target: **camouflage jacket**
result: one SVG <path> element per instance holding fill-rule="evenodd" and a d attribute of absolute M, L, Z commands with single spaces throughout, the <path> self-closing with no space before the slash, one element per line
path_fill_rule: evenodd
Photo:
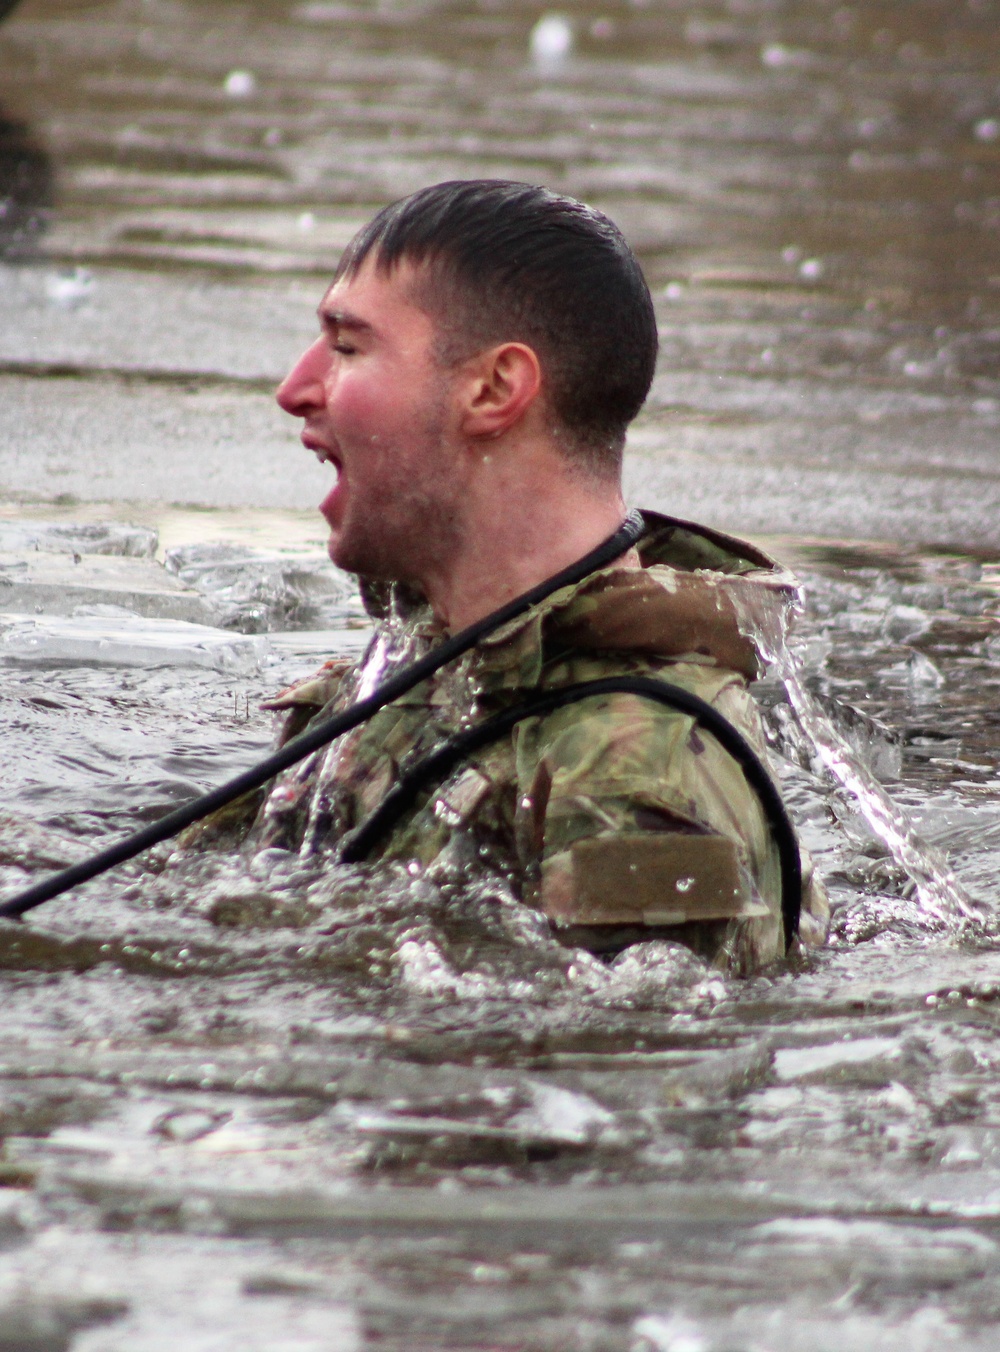
<path fill-rule="evenodd" d="M 397 861 L 441 877 L 479 867 L 501 872 L 527 904 L 542 908 L 560 937 L 604 952 L 652 936 L 674 938 L 733 971 L 750 971 L 783 951 L 778 854 L 757 800 L 739 767 L 691 717 L 634 694 L 589 698 L 518 725 L 505 738 L 471 756 L 400 821 L 369 857 Z M 647 529 L 638 546 L 642 568 L 608 568 L 560 591 L 283 776 L 266 799 L 252 833 L 255 843 L 309 853 L 330 849 L 375 810 L 401 775 L 451 734 L 541 690 L 610 675 L 635 674 L 666 680 L 706 699 L 766 755 L 759 717 L 747 688 L 760 669 L 752 632 L 789 607 L 795 580 L 754 547 L 701 527 L 644 512 Z M 393 671 L 422 655 L 445 636 L 426 605 L 396 586 L 365 595 L 378 627 L 359 663 L 334 662 L 270 703 L 286 711 L 285 738 L 369 694 Z M 825 897 L 806 860 L 801 932 L 804 942 L 822 942 L 826 919 Z"/>

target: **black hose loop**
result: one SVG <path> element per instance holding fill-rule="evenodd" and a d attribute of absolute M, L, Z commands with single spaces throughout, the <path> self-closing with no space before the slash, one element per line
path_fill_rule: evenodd
<path fill-rule="evenodd" d="M 637 694 L 689 715 L 737 761 L 760 802 L 778 852 L 781 875 L 781 906 L 786 952 L 798 933 L 802 886 L 801 860 L 795 831 L 771 774 L 746 738 L 708 702 L 680 687 L 656 679 L 632 676 L 613 676 L 547 690 L 456 735 L 405 773 L 378 807 L 362 824 L 346 837 L 338 855 L 342 863 L 361 862 L 384 835 L 391 830 L 424 789 L 440 783 L 457 764 L 476 751 L 508 734 L 518 723 L 587 698 L 618 693 Z"/>
<path fill-rule="evenodd" d="M 311 727 L 256 766 L 86 860 L 61 871 L 0 903 L 0 918 L 18 918 L 30 910 L 171 837 L 229 803 L 261 787 L 283 771 L 360 724 L 486 637 L 562 588 L 575 584 L 614 561 L 637 543 L 646 528 L 640 511 L 632 510 L 617 531 L 582 558 L 456 634 L 382 684 L 371 696 Z"/>

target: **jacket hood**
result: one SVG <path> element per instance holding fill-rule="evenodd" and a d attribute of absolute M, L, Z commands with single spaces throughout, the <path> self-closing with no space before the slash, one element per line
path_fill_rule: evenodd
<path fill-rule="evenodd" d="M 781 642 L 799 593 L 796 577 L 755 546 L 694 523 L 643 510 L 646 531 L 636 546 L 641 567 L 610 567 L 595 573 L 581 582 L 556 593 L 532 612 L 480 641 L 488 649 L 513 643 L 525 660 L 528 649 L 537 647 L 539 659 L 547 662 L 573 652 L 627 653 L 674 659 L 686 656 L 709 660 L 753 680 L 761 674 Z"/>
<path fill-rule="evenodd" d="M 606 569 L 581 583 L 566 603 L 553 609 L 547 628 L 547 644 L 608 652 L 627 651 L 670 658 L 691 654 L 709 658 L 752 679 L 759 675 L 782 638 L 799 592 L 795 576 L 753 545 L 697 524 L 643 511 L 647 529 L 637 545 L 641 567 Z"/>

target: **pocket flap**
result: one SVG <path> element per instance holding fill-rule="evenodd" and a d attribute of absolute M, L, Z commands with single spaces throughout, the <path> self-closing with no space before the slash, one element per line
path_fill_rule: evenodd
<path fill-rule="evenodd" d="M 571 846 L 572 885 L 552 919 L 562 923 L 671 925 L 694 921 L 768 916 L 769 908 L 753 896 L 735 844 L 724 836 L 663 833 L 632 833 L 584 839 Z"/>

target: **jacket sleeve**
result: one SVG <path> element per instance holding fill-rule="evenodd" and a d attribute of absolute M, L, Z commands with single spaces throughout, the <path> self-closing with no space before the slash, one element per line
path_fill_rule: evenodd
<path fill-rule="evenodd" d="M 283 746 L 305 729 L 318 712 L 337 696 L 346 676 L 354 664 L 348 659 L 330 659 L 313 675 L 290 686 L 271 699 L 262 702 L 261 707 L 284 715 L 278 730 L 277 746 Z"/>

